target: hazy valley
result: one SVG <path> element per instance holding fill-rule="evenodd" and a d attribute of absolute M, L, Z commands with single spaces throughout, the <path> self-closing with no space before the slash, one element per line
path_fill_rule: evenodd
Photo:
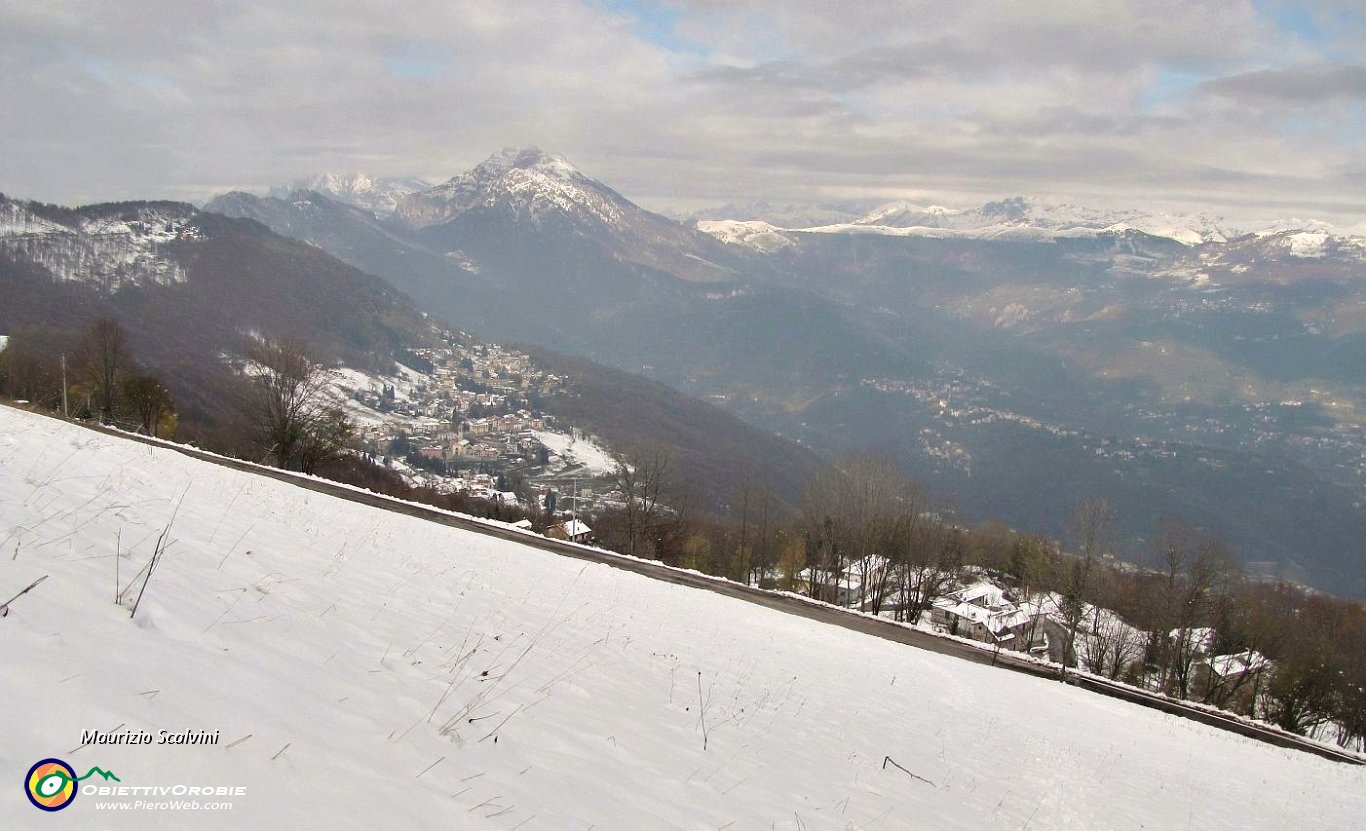
<path fill-rule="evenodd" d="M 1120 509 L 1131 557 L 1146 557 L 1145 540 L 1163 518 L 1180 518 L 1225 535 L 1257 572 L 1363 593 L 1357 541 L 1366 530 L 1362 409 L 1366 401 L 1366 291 L 1363 238 L 1305 221 L 1242 230 L 1206 217 L 1154 216 L 1005 200 L 966 212 L 893 206 L 852 222 L 787 230 L 740 215 L 689 224 L 649 213 L 552 154 L 502 151 L 468 174 L 397 201 L 397 214 L 374 213 L 315 192 L 265 199 L 238 193 L 215 200 L 209 208 L 256 219 L 392 281 L 433 314 L 483 337 L 540 344 L 658 379 L 827 454 L 883 452 L 956 502 L 968 518 L 1002 518 L 1017 526 L 1057 534 L 1077 504 L 1093 493 L 1110 494 Z"/>

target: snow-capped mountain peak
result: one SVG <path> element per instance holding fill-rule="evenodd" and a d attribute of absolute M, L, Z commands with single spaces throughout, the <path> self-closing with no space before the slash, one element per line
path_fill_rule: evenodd
<path fill-rule="evenodd" d="M 1249 230 L 1258 237 L 1267 237 L 1286 233 L 1305 232 L 1321 233 L 1336 237 L 1351 236 L 1350 232 L 1345 231 L 1336 226 L 1322 221 L 1310 219 L 1303 219 L 1290 217 L 1263 223 Z"/>
<path fill-rule="evenodd" d="M 795 244 L 792 238 L 772 224 L 759 220 L 742 221 L 738 220 L 698 220 L 697 225 L 698 229 L 728 244 L 746 246 L 764 253 L 770 253 Z"/>
<path fill-rule="evenodd" d="M 368 210 L 379 215 L 387 215 L 393 213 L 398 201 L 409 194 L 430 188 L 430 182 L 416 178 L 382 178 L 359 172 L 326 172 L 298 180 L 287 186 L 272 188 L 269 193 L 270 197 L 285 198 L 299 190 L 314 191 L 340 202 Z"/>
<path fill-rule="evenodd" d="M 562 156 L 546 152 L 535 146 L 523 147 L 525 148 L 508 147 L 494 153 L 476 169 L 485 168 L 500 175 L 514 169 L 533 170 L 550 175 L 569 177 L 583 174 Z"/>
<path fill-rule="evenodd" d="M 488 244 L 494 238 L 505 240 L 505 245 L 537 247 L 544 237 L 585 245 L 586 256 L 608 256 L 612 261 L 637 263 L 696 283 L 730 278 L 734 272 L 724 261 L 736 254 L 699 230 L 641 208 L 596 179 L 587 176 L 561 156 L 533 147 L 499 150 L 472 169 L 430 189 L 402 199 L 395 213 L 395 220 L 421 235 L 428 246 L 452 254 Z"/>
<path fill-rule="evenodd" d="M 487 192 L 502 179 L 515 171 L 555 178 L 567 179 L 586 178 L 578 169 L 561 156 L 547 153 L 536 147 L 518 148 L 509 147 L 496 152 L 472 169 L 426 191 L 423 196 L 438 196 L 460 202 Z"/>
<path fill-rule="evenodd" d="M 880 233 L 902 236 L 960 237 L 990 239 L 1047 238 L 1058 235 L 1075 237 L 1090 234 L 1136 232 L 1171 239 L 1189 246 L 1210 242 L 1222 242 L 1227 239 L 1223 218 L 1204 215 L 1173 215 L 1132 210 L 1114 210 L 1067 204 L 1045 203 L 1025 196 L 1014 196 L 986 203 L 976 208 L 956 209 L 936 205 L 920 206 L 900 201 L 885 205 L 850 223 L 811 229 L 825 232 Z"/>
<path fill-rule="evenodd" d="M 620 221 L 628 203 L 604 185 L 586 176 L 563 157 L 534 147 L 502 149 L 468 171 L 432 188 L 407 196 L 397 205 L 396 216 L 411 228 L 421 228 L 446 222 L 475 207 L 501 205 L 518 214 L 536 219 L 548 211 L 558 211 L 608 224 Z"/>
<path fill-rule="evenodd" d="M 962 211 L 938 205 L 921 206 L 899 200 L 882 206 L 854 222 L 860 225 L 901 228 L 914 227 L 931 227 L 936 228 L 952 226 L 956 222 L 951 218 L 959 216 Z"/>

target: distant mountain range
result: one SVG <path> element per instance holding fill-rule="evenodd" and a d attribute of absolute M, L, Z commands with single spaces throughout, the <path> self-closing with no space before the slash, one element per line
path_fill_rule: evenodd
<path fill-rule="evenodd" d="M 685 222 L 720 221 L 759 221 L 783 228 L 806 228 L 855 221 L 876 207 L 876 203 L 870 200 L 845 200 L 812 204 L 772 202 L 766 199 L 740 202 L 731 202 L 718 206 L 671 214 L 672 218 Z"/>
<path fill-rule="evenodd" d="M 300 191 L 313 191 L 324 195 L 333 200 L 381 215 L 388 215 L 393 213 L 398 203 L 407 195 L 430 188 L 431 183 L 419 178 L 379 178 L 356 172 L 344 173 L 323 173 L 295 181 L 292 185 L 272 188 L 268 195 L 277 198 L 286 198 L 292 193 Z"/>
<path fill-rule="evenodd" d="M 562 158 L 533 149 L 502 151 L 467 173 L 399 200 L 394 214 L 382 218 L 347 208 L 321 194 L 298 191 L 286 198 L 231 193 L 210 202 L 206 209 L 259 220 L 278 232 L 308 241 L 363 269 L 390 279 L 433 313 L 460 326 L 498 340 L 524 339 L 557 348 L 587 348 L 599 333 L 582 331 L 584 321 L 627 318 L 639 309 L 683 308 L 714 284 L 732 281 L 754 254 L 639 207 L 579 171 Z M 642 317 L 643 329 L 623 336 L 622 349 L 636 336 L 648 336 L 649 326 Z"/>
<path fill-rule="evenodd" d="M 454 338 L 473 343 L 472 337 L 449 329 L 390 284 L 338 259 L 319 246 L 278 235 L 252 217 L 233 218 L 180 203 L 135 202 L 67 208 L 0 197 L 0 334 L 45 330 L 44 336 L 72 342 L 97 315 L 115 316 L 128 328 L 133 351 L 144 364 L 167 378 L 179 405 L 183 437 L 204 440 L 221 449 L 243 450 L 245 441 L 237 417 L 241 379 L 229 368 L 259 336 L 290 336 L 306 344 L 321 359 L 372 372 L 390 372 L 399 353 Z M 661 446 L 677 458 L 678 470 L 703 490 L 698 505 L 719 511 L 733 496 L 729 483 L 753 474 L 775 489 L 779 502 L 792 504 L 821 463 L 811 452 L 749 425 L 718 408 L 640 379 L 630 379 L 584 360 L 567 363 L 579 385 L 543 404 L 620 446 Z M 221 210 L 288 204 L 294 221 L 286 231 L 301 237 L 331 233 L 321 242 L 344 247 L 360 261 L 407 263 L 412 277 L 443 280 L 430 288 L 452 291 L 456 278 L 475 279 L 465 268 L 403 240 L 366 210 L 337 202 L 312 191 L 293 191 L 286 200 L 228 195 L 218 202 Z M 632 400 L 657 412 L 687 412 L 691 433 L 683 433 L 656 420 L 635 423 L 617 417 L 621 398 L 611 390 L 629 390 Z M 498 294 L 515 309 L 517 298 Z M 493 301 L 472 289 L 469 296 Z M 544 352 L 546 361 L 566 360 Z M 580 388 L 605 392 L 586 396 Z"/>
<path fill-rule="evenodd" d="M 1174 217 L 1046 205 L 1017 197 L 962 210 L 900 204 L 800 229 L 742 216 L 677 221 L 645 210 L 556 155 L 528 148 L 501 151 L 465 174 L 394 198 L 392 211 L 344 203 L 315 189 L 264 197 L 228 193 L 207 210 L 252 220 L 317 248 L 291 248 L 302 261 L 320 249 L 401 289 L 423 312 L 482 338 L 538 345 L 646 375 L 830 456 L 869 451 L 889 456 L 957 504 L 967 519 L 1001 519 L 1025 529 L 1061 534 L 1078 503 L 1102 494 L 1117 503 L 1129 556 L 1143 558 L 1147 539 L 1162 518 L 1181 518 L 1222 533 L 1258 571 L 1366 597 L 1361 541 L 1366 538 L 1366 246 L 1355 233 L 1305 221 L 1242 229 L 1210 217 Z M 161 291 L 197 279 L 179 251 L 193 251 L 208 215 L 149 204 L 150 215 L 117 219 L 131 229 L 97 233 L 60 253 L 31 246 L 47 222 L 106 222 L 105 207 L 80 213 L 3 207 L 0 249 L 27 270 L 45 269 Z"/>
<path fill-rule="evenodd" d="M 1173 214 L 1134 210 L 1099 209 L 1067 204 L 1051 204 L 1016 196 L 965 209 L 900 202 L 885 204 L 856 216 L 847 216 L 830 221 L 800 224 L 773 222 L 763 203 L 752 206 L 728 206 L 696 216 L 700 228 L 729 242 L 756 240 L 761 250 L 772 249 L 774 239 L 763 234 L 784 235 L 797 232 L 886 235 L 948 239 L 952 238 L 1045 241 L 1055 238 L 1081 238 L 1135 231 L 1193 246 L 1209 243 L 1222 243 L 1246 235 L 1267 236 L 1292 233 L 1319 235 L 1366 246 L 1366 227 L 1338 228 L 1323 222 L 1292 219 L 1240 224 L 1207 213 Z"/>
<path fill-rule="evenodd" d="M 396 349 L 425 343 L 434 329 L 421 311 L 389 284 L 342 262 L 316 248 L 273 233 L 262 225 L 199 210 L 181 203 L 137 202 L 97 205 L 74 209 L 0 198 L 0 291 L 7 300 L 0 309 L 0 327 L 8 333 L 35 325 L 61 332 L 77 332 L 98 315 L 113 315 L 128 327 L 135 354 L 167 376 L 181 404 L 182 421 L 189 435 L 223 428 L 235 405 L 231 398 L 234 379 L 222 356 L 242 356 L 255 336 L 289 336 L 309 343 L 321 356 L 366 369 L 390 368 Z"/>
<path fill-rule="evenodd" d="M 394 282 L 429 312 L 483 337 L 538 344 L 653 377 L 829 454 L 870 450 L 891 456 L 977 519 L 1002 518 L 1020 527 L 1059 534 L 1082 499 L 1107 494 L 1118 504 L 1131 556 L 1143 557 L 1145 540 L 1162 517 L 1181 517 L 1223 533 L 1258 570 L 1366 596 L 1360 539 L 1366 539 L 1366 280 L 1366 246 L 1359 235 L 1308 221 L 1244 229 L 1210 216 L 1168 216 L 1052 205 L 1016 197 L 965 209 L 897 204 L 858 214 L 853 204 L 815 211 L 752 204 L 676 220 L 646 211 L 554 154 L 530 148 L 501 151 L 467 173 L 399 199 L 391 216 L 347 211 L 323 194 L 262 199 L 234 193 L 209 208 L 256 219 Z"/>

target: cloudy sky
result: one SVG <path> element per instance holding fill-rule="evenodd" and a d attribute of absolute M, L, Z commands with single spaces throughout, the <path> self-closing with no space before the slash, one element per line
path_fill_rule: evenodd
<path fill-rule="evenodd" d="M 1014 194 L 1090 203 L 1209 209 L 1229 215 L 1308 215 L 1351 225 L 1366 221 L 1366 14 L 1359 0 L 1080 0 L 833 2 L 806 0 L 587 0 L 583 2 L 380 2 L 276 0 L 0 0 L 0 192 L 64 203 L 143 197 L 198 199 L 232 188 L 260 189 L 321 170 L 352 170 L 444 180 L 504 146 L 534 144 L 557 152 L 646 207 L 664 208 L 758 199 L 801 202 L 899 198 L 959 205 Z"/>

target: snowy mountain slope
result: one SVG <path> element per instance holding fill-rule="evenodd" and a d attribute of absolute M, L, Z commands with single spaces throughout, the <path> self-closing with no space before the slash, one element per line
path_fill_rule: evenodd
<path fill-rule="evenodd" d="M 793 245 L 793 239 L 780 229 L 766 222 L 755 220 L 748 221 L 730 220 L 702 220 L 697 222 L 698 229 L 709 234 L 726 243 L 747 246 L 763 253 L 769 253 Z"/>
<path fill-rule="evenodd" d="M 11 201 L 0 195 L 0 239 L 18 236 L 26 236 L 59 233 L 69 230 L 66 227 L 38 216 L 22 203 Z"/>
<path fill-rule="evenodd" d="M 64 814 L 106 828 L 261 827 L 659 828 L 1154 827 L 1349 827 L 1361 816 L 1366 770 L 1275 748 L 1053 683 L 906 648 L 721 597 L 356 505 L 27 414 L 0 409 L 0 529 L 0 596 L 49 576 L 0 619 L 0 655 L 3 659 L 0 767 L 14 777 L 48 756 L 116 772 L 125 786 L 221 785 L 246 787 L 229 812 L 99 810 L 94 792 L 81 793 Z M 81 730 L 221 730 L 220 745 L 80 746 Z M 113 602 L 115 557 L 127 584 L 168 526 L 170 543 L 133 619 Z M 11 787 L 0 793 L 7 828 L 52 826 Z"/>
<path fill-rule="evenodd" d="M 893 236 L 947 239 L 1016 240 L 1050 241 L 1054 239 L 1091 238 L 1109 233 L 1136 232 L 1175 241 L 1189 247 L 1210 243 L 1218 245 L 1247 234 L 1274 239 L 1296 257 L 1319 257 L 1324 243 L 1331 239 L 1337 248 L 1362 249 L 1366 244 L 1358 229 L 1342 229 L 1314 220 L 1288 219 L 1241 228 L 1222 217 L 1206 214 L 1175 214 L 1134 209 L 1106 209 L 1075 205 L 1047 203 L 1023 197 L 1013 197 L 962 210 L 937 206 L 921 206 L 899 201 L 883 205 L 858 219 L 800 229 L 813 232 L 834 233 L 869 233 Z"/>
<path fill-rule="evenodd" d="M 210 201 L 204 210 L 233 217 L 252 219 L 265 225 L 276 233 L 306 242 L 363 271 L 385 278 L 394 285 L 419 300 L 433 295 L 447 297 L 453 307 L 460 308 L 491 304 L 489 297 L 478 297 L 481 287 L 473 277 L 478 268 L 462 258 L 430 250 L 418 243 L 401 229 L 395 229 L 369 211 L 312 190 L 297 190 L 280 197 L 260 197 L 240 192 L 224 194 Z"/>
<path fill-rule="evenodd" d="M 407 196 L 396 206 L 395 221 L 417 234 L 427 245 L 444 252 L 476 252 L 513 246 L 547 250 L 549 258 L 576 262 L 600 258 L 612 272 L 622 269 L 617 263 L 632 264 L 693 283 L 734 279 L 737 254 L 697 229 L 641 208 L 601 182 L 587 176 L 562 157 L 533 148 L 507 148 L 491 156 L 475 168 L 429 190 Z M 481 264 L 497 256 L 483 256 L 471 255 Z M 494 264 L 494 270 L 515 270 L 512 266 Z M 640 275 L 633 273 L 628 280 L 639 283 Z"/>
<path fill-rule="evenodd" d="M 337 201 L 364 209 L 380 216 L 387 216 L 393 213 L 399 201 L 410 194 L 430 188 L 432 183 L 416 178 L 379 178 L 360 172 L 340 173 L 327 172 L 297 180 L 289 186 L 272 188 L 267 197 L 286 198 L 296 191 L 303 190 L 321 193 Z"/>
<path fill-rule="evenodd" d="M 763 200 L 731 202 L 722 205 L 696 210 L 671 213 L 671 217 L 684 221 L 762 221 L 781 228 L 803 228 L 852 221 L 860 218 L 868 212 L 869 204 L 865 199 L 821 204 L 789 203 L 775 203 Z"/>
<path fill-rule="evenodd" d="M 571 466 L 577 467 L 586 476 L 611 476 L 617 469 L 617 462 L 610 450 L 595 442 L 589 437 L 578 434 L 568 435 L 546 431 L 535 431 L 534 436 L 551 451 L 562 458 Z"/>
<path fill-rule="evenodd" d="M 201 238 L 202 230 L 196 225 L 193 206 L 171 203 L 131 203 L 92 207 L 81 213 L 9 200 L 0 194 L 0 251 L 17 259 L 29 261 L 50 271 L 58 280 L 92 283 L 109 292 L 125 284 L 174 284 L 186 280 L 184 269 L 164 249 L 177 240 Z"/>
<path fill-rule="evenodd" d="M 888 203 L 855 220 L 805 229 L 830 233 L 877 233 L 896 236 L 960 239 L 998 239 L 1046 241 L 1057 238 L 1085 238 L 1107 232 L 1135 231 L 1192 246 L 1208 242 L 1223 242 L 1227 237 L 1226 224 L 1222 218 L 1203 214 L 1177 215 L 1131 210 L 1108 210 L 1068 204 L 1051 204 L 1021 197 L 1012 197 L 973 208 L 959 210 L 936 205 L 920 206 L 905 202 Z"/>
<path fill-rule="evenodd" d="M 1255 231 L 1247 241 L 1254 242 L 1262 249 L 1263 256 L 1288 256 L 1301 259 L 1321 259 L 1328 258 L 1340 261 L 1357 262 L 1366 261 L 1366 236 L 1350 234 L 1322 223 L 1301 223 L 1294 220 Z"/>
<path fill-rule="evenodd" d="M 603 186 L 587 177 L 561 156 L 545 153 L 537 148 L 504 148 L 471 170 L 434 187 L 412 194 L 401 200 L 397 207 L 397 218 L 414 229 L 445 222 L 480 204 L 491 204 L 501 198 L 515 197 L 517 208 L 534 216 L 547 209 L 556 208 L 568 211 L 578 211 L 607 223 L 619 222 L 622 211 L 604 191 Z"/>

